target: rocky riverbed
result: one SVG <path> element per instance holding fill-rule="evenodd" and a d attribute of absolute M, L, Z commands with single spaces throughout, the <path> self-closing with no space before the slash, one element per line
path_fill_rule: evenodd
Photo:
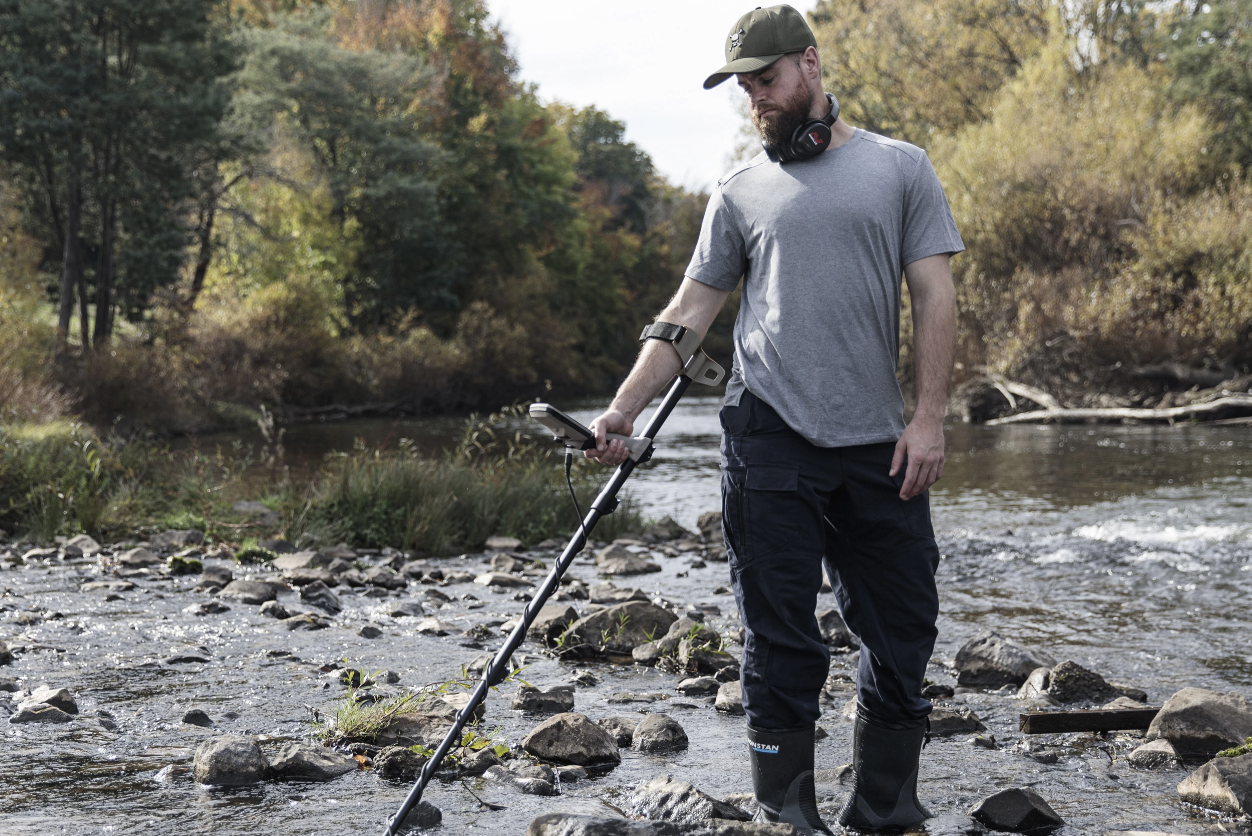
<path fill-rule="evenodd" d="M 340 833 L 346 828 L 377 832 L 405 794 L 424 747 L 438 741 L 485 656 L 497 648 L 561 545 L 495 541 L 492 552 L 437 558 L 339 547 L 318 552 L 283 552 L 270 563 L 244 564 L 198 544 L 198 532 L 168 532 L 143 543 L 97 544 L 84 537 L 45 550 L 11 543 L 0 555 L 0 694 L 2 833 Z M 1246 600 L 1252 542 L 1237 539 L 1218 546 L 1226 568 L 1209 576 L 1226 612 L 1205 598 L 1202 632 L 1186 633 L 1195 585 L 1128 570 L 1143 550 L 1127 538 L 963 530 L 941 534 L 942 637 L 928 674 L 936 710 L 921 772 L 921 795 L 937 817 L 925 827 L 931 835 L 1042 827 L 1064 834 L 1150 831 L 1197 835 L 1244 829 L 1249 757 L 1212 758 L 1252 732 L 1252 715 L 1239 693 L 1252 664 L 1229 653 L 1245 624 L 1234 603 Z M 735 823 L 753 813 L 737 686 L 741 631 L 713 515 L 691 532 L 668 520 L 640 536 L 588 549 L 516 658 L 523 670 L 492 694 L 458 767 L 446 769 L 426 795 L 440 812 L 415 821 L 449 833 L 778 833 Z M 830 821 L 846 793 L 857 646 L 824 593 L 818 614 L 833 655 L 817 746 L 819 807 Z M 1027 735 L 1017 731 L 1021 711 L 1162 704 L 1175 708 L 1153 731 Z M 387 723 L 350 725 L 372 706 L 400 706 Z M 623 820 L 639 824 L 591 826 L 590 819 Z"/>

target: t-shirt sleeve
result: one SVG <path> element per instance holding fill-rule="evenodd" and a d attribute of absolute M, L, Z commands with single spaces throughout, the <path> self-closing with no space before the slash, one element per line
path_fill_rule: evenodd
<path fill-rule="evenodd" d="M 720 186 L 710 196 L 703 219 L 701 230 L 692 258 L 685 272 L 685 276 L 701 283 L 726 291 L 733 291 L 746 271 L 746 245 L 738 224 Z"/>
<path fill-rule="evenodd" d="M 953 254 L 964 251 L 965 247 L 959 234 L 949 205 L 937 175 L 927 155 L 923 151 L 904 197 L 903 232 L 901 264 L 906 265 L 923 258 L 943 253 Z"/>

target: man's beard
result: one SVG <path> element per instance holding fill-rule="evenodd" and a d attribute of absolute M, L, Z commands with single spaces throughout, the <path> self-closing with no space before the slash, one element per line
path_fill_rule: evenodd
<path fill-rule="evenodd" d="M 793 96 L 767 117 L 762 117 L 754 108 L 751 112 L 751 121 L 765 144 L 772 147 L 778 147 L 788 142 L 796 130 L 809 119 L 809 112 L 811 105 L 811 97 L 805 88 L 799 87 Z"/>

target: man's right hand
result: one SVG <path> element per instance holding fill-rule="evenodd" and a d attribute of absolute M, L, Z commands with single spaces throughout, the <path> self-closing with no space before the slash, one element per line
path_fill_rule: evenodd
<path fill-rule="evenodd" d="M 606 465 L 618 466 L 627 459 L 629 451 L 620 440 L 607 441 L 606 434 L 611 432 L 630 437 L 633 433 L 633 422 L 620 410 L 610 409 L 592 421 L 589 427 L 595 434 L 596 445 L 595 449 L 584 451 L 584 457 L 591 459 L 595 459 Z"/>

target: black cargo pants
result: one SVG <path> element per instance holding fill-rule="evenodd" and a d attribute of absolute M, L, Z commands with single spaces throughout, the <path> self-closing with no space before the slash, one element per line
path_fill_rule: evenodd
<path fill-rule="evenodd" d="M 921 696 L 923 677 L 937 634 L 938 597 L 934 578 L 939 559 L 925 493 L 906 502 L 898 498 L 904 471 L 888 476 L 895 445 L 891 442 L 839 448 L 818 448 L 790 428 L 767 403 L 745 391 L 739 405 L 721 410 L 723 523 L 735 595 L 746 635 L 742 675 L 743 704 L 750 726 L 782 731 L 810 724 L 819 719 L 819 695 L 827 677 L 830 657 L 815 616 L 824 557 L 844 620 L 862 642 L 857 682 L 858 702 L 883 725 L 916 726 L 930 713 L 930 703 Z"/>

